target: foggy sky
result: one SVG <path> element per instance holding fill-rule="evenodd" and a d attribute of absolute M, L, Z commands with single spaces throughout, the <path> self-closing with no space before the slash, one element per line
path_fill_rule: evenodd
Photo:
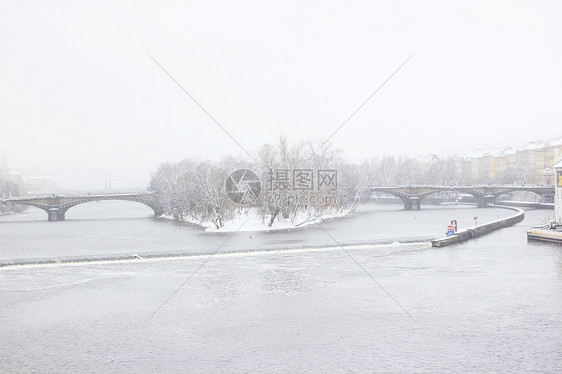
<path fill-rule="evenodd" d="M 264 142 L 273 143 L 282 132 L 291 140 L 326 139 L 410 55 L 416 54 L 332 139 L 350 160 L 384 155 L 461 154 L 485 148 L 523 145 L 532 140 L 548 140 L 562 136 L 562 4 L 558 1 L 408 1 L 288 1 L 176 2 L 103 1 L 96 4 L 71 1 L 0 1 L 0 147 L 11 168 L 53 177 L 68 188 L 104 188 L 104 171 L 109 168 L 115 188 L 146 188 L 150 174 L 161 161 L 176 161 L 189 157 L 214 159 L 243 152 L 150 58 L 149 52 L 245 148 L 252 153 Z"/>

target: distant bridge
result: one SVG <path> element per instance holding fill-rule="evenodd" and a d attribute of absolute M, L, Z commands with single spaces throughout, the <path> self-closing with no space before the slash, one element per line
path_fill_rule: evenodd
<path fill-rule="evenodd" d="M 490 204 L 495 204 L 499 196 L 513 192 L 520 191 L 532 192 L 542 196 L 553 196 L 555 192 L 554 186 L 489 186 L 386 186 L 382 187 L 376 186 L 365 187 L 365 191 L 386 193 L 396 196 L 402 200 L 406 210 L 419 210 L 421 201 L 425 197 L 442 192 L 454 192 L 472 195 L 476 200 L 479 207 L 486 207 Z M 47 212 L 49 221 L 60 221 L 65 220 L 66 211 L 76 205 L 95 201 L 114 200 L 132 201 L 146 205 L 153 209 L 155 217 L 164 214 L 163 208 L 159 205 L 153 192 L 149 191 L 142 192 L 122 193 L 96 193 L 64 195 L 52 195 L 31 196 L 0 199 L 0 204 L 13 204 L 37 207 Z"/>
<path fill-rule="evenodd" d="M 124 193 L 90 194 L 62 195 L 49 195 L 20 197 L 1 199 L 0 204 L 16 204 L 36 207 L 47 212 L 49 221 L 60 221 L 65 220 L 65 214 L 68 209 L 77 205 L 94 201 L 113 200 L 120 200 L 137 202 L 148 206 L 153 209 L 155 216 L 159 216 L 164 213 L 163 209 L 158 205 L 156 198 L 153 192 L 147 191 L 146 192 Z"/>
<path fill-rule="evenodd" d="M 554 186 L 527 186 L 487 185 L 485 186 L 396 186 L 374 187 L 367 187 L 366 190 L 370 192 L 381 192 L 390 194 L 398 197 L 404 202 L 404 209 L 409 210 L 419 210 L 421 201 L 425 197 L 441 192 L 454 192 L 472 195 L 476 200 L 479 207 L 486 207 L 490 204 L 495 204 L 499 196 L 513 192 L 520 191 L 532 192 L 542 196 L 548 195 L 553 196 L 555 192 Z"/>

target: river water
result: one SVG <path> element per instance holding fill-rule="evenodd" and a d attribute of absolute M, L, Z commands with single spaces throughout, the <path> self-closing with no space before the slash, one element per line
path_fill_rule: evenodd
<path fill-rule="evenodd" d="M 33 209 L 23 214 L 0 216 L 0 372 L 360 372 L 479 373 L 562 372 L 562 250 L 561 246 L 527 243 L 525 232 L 551 211 L 527 210 L 524 222 L 468 242 L 444 248 L 430 248 L 429 239 L 443 236 L 451 219 L 457 219 L 460 229 L 474 225 L 474 216 L 482 224 L 514 213 L 505 209 L 423 206 L 421 211 L 405 211 L 396 205 L 364 205 L 347 217 L 302 229 L 287 231 L 226 234 L 206 233 L 197 227 L 151 218 L 151 209 L 125 202 L 100 202 L 76 206 L 67 212 L 67 222 L 48 222 L 45 212 Z M 54 260 L 64 263 L 45 265 L 39 263 Z M 139 259 L 120 260 L 135 253 Z"/>

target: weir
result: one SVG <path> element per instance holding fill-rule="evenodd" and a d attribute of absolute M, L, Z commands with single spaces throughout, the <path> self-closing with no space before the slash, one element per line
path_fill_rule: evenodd
<path fill-rule="evenodd" d="M 512 210 L 518 213 L 510 217 L 474 227 L 475 228 L 470 228 L 460 231 L 456 234 L 448 237 L 431 241 L 433 247 L 441 247 L 466 241 L 472 238 L 478 237 L 502 228 L 510 226 L 522 221 L 524 218 L 524 212 L 522 209 L 511 207 L 495 205 L 489 205 L 493 207 Z"/>

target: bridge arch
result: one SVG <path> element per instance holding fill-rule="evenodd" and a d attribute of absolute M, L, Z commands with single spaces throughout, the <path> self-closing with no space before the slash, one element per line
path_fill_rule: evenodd
<path fill-rule="evenodd" d="M 546 189 L 528 187 L 530 188 L 522 187 L 516 190 L 511 190 L 501 191 L 496 194 L 496 198 L 503 195 L 515 192 L 530 192 L 535 194 L 541 197 L 547 195 L 552 195 L 553 193 L 554 192 Z"/>
<path fill-rule="evenodd" d="M 371 192 L 381 192 L 389 194 L 397 197 L 401 199 L 404 205 L 404 210 L 419 210 L 421 207 L 421 203 L 422 199 L 428 196 L 432 195 L 441 191 L 440 189 L 436 188 L 407 187 L 399 187 L 401 188 L 391 187 L 386 188 L 384 187 L 378 187 L 375 189 L 371 189 Z"/>
<path fill-rule="evenodd" d="M 67 196 L 59 197 L 55 196 L 31 198 L 10 199 L 2 202 L 7 202 L 20 205 L 32 206 L 44 210 L 48 215 L 49 221 L 58 221 L 65 220 L 66 211 L 75 206 L 86 203 L 97 201 L 104 201 L 113 200 L 128 201 L 140 203 L 150 207 L 153 211 L 155 216 L 160 216 L 165 212 L 159 205 L 153 193 L 142 193 L 140 194 L 120 194 Z"/>
<path fill-rule="evenodd" d="M 485 207 L 496 202 L 497 198 L 502 195 L 512 192 L 521 191 L 533 192 L 541 196 L 546 195 L 553 195 L 555 189 L 551 186 L 517 186 L 489 185 L 485 186 L 482 185 L 478 186 L 408 186 L 366 187 L 372 192 L 384 192 L 398 197 L 403 201 L 405 210 L 416 209 L 420 209 L 420 204 L 422 199 L 435 193 L 448 191 L 469 194 L 475 198 L 479 207 Z"/>
<path fill-rule="evenodd" d="M 163 214 L 163 211 L 157 207 L 154 203 L 141 199 L 114 198 L 102 199 L 83 199 L 69 203 L 61 205 L 58 211 L 62 213 L 62 219 L 59 220 L 65 220 L 67 211 L 74 207 L 86 204 L 95 202 L 112 201 L 126 201 L 144 205 L 152 209 L 155 217 L 157 217 Z"/>

